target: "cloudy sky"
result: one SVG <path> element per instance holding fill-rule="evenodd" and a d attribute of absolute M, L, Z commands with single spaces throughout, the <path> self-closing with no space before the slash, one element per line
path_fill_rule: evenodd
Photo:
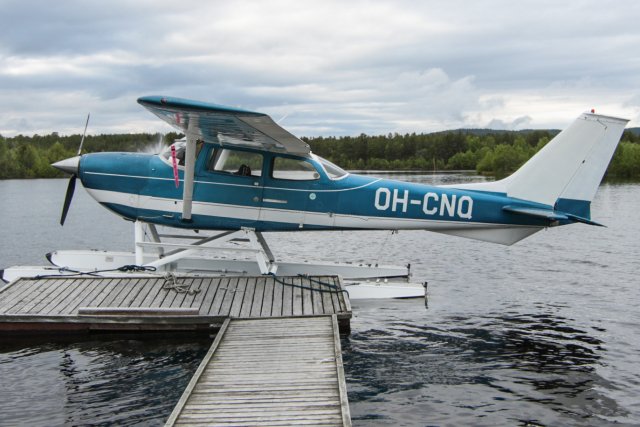
<path fill-rule="evenodd" d="M 81 133 L 87 112 L 91 112 L 90 133 L 167 132 L 170 128 L 134 102 L 141 95 L 165 95 L 196 99 L 265 112 L 298 136 L 427 132 L 464 127 L 521 128 L 563 128 L 582 112 L 594 108 L 598 112 L 632 119 L 630 126 L 640 126 L 640 2 L 634 0 L 512 1 L 489 0 L 483 1 L 240 1 L 56 1 L 0 0 L 0 135 L 63 133 Z"/>

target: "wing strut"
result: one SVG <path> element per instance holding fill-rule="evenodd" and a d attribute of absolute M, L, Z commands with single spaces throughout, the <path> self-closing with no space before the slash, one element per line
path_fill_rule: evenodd
<path fill-rule="evenodd" d="M 193 194 L 194 178 L 194 173 L 196 157 L 196 145 L 197 137 L 192 133 L 187 131 L 187 140 L 185 156 L 184 186 L 183 193 L 183 204 L 182 221 L 190 221 L 191 219 Z M 189 127 L 191 128 L 192 124 L 196 125 L 197 120 L 190 119 Z"/>

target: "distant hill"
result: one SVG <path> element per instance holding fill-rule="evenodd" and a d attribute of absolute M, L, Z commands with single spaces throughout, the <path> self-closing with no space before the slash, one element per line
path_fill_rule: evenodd
<path fill-rule="evenodd" d="M 525 135 L 536 132 L 547 132 L 553 136 L 554 136 L 561 131 L 557 129 L 534 129 L 512 130 L 504 130 L 481 128 L 460 128 L 460 129 L 440 131 L 434 134 L 458 133 L 482 136 L 494 134 L 512 133 Z M 640 138 L 640 127 L 634 127 L 632 128 L 626 128 L 624 132 L 628 132 Z"/>
<path fill-rule="evenodd" d="M 533 129 L 513 130 L 478 128 L 460 128 L 460 129 L 440 131 L 441 132 L 435 132 L 436 134 L 441 133 L 454 133 L 458 132 L 463 134 L 467 134 L 481 136 L 489 135 L 494 134 L 505 134 L 507 133 L 522 134 L 524 135 L 536 132 L 547 132 L 552 135 L 555 135 L 560 132 L 560 130 L 554 129 Z"/>

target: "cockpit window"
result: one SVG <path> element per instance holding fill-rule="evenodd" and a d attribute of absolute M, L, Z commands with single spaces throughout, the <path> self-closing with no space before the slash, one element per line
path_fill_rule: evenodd
<path fill-rule="evenodd" d="M 316 159 L 320 162 L 322 166 L 325 170 L 330 179 L 335 180 L 345 177 L 348 173 L 338 166 L 327 160 L 321 157 L 317 156 L 316 155 Z"/>
<path fill-rule="evenodd" d="M 263 156 L 258 153 L 244 151 L 224 149 L 213 150 L 207 164 L 207 169 L 211 171 L 221 172 L 243 176 L 261 176 L 262 172 Z"/>
<path fill-rule="evenodd" d="M 185 165 L 186 145 L 186 140 L 182 139 L 183 140 L 177 140 L 171 145 L 175 147 L 176 155 L 176 159 L 179 167 L 183 167 Z M 160 154 L 162 158 L 164 158 L 167 163 L 172 164 L 171 155 L 171 146 L 169 146 Z M 198 140 L 196 144 L 196 153 L 195 158 L 197 159 L 200 152 L 204 144 L 203 141 Z"/>
<path fill-rule="evenodd" d="M 309 161 L 288 158 L 280 157 L 275 157 L 273 162 L 272 177 L 275 179 L 281 179 L 303 181 L 317 180 L 321 177 L 315 167 Z"/>

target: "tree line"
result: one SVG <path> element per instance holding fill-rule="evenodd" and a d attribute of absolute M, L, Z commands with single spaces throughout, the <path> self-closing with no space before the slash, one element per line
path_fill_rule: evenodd
<path fill-rule="evenodd" d="M 424 171 L 461 170 L 474 170 L 481 174 L 503 177 L 514 171 L 551 140 L 557 131 L 548 130 L 514 131 L 460 130 L 425 134 L 393 134 L 373 136 L 362 134 L 358 136 L 301 138 L 310 144 L 313 152 L 349 170 L 420 170 Z M 76 155 L 81 138 L 80 135 L 63 136 L 53 133 L 49 135 L 19 136 L 8 138 L 0 137 L 0 179 L 63 177 L 63 173 L 51 167 L 51 163 Z M 164 134 L 137 134 L 90 135 L 86 137 L 82 152 L 117 151 L 143 151 L 156 152 L 182 135 L 174 133 Z M 607 172 L 611 177 L 640 179 L 640 137 L 634 131 L 626 130 Z"/>

